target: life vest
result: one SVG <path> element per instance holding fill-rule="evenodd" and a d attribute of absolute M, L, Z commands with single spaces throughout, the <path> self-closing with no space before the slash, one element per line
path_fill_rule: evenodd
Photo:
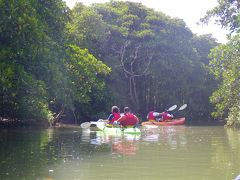
<path fill-rule="evenodd" d="M 152 112 L 149 112 L 147 117 L 148 121 L 155 121 L 156 120 L 153 114 L 154 112 L 155 111 L 150 111 Z"/>
<path fill-rule="evenodd" d="M 125 120 L 121 122 L 121 125 L 126 126 L 133 126 L 137 124 L 138 123 L 138 119 L 137 118 L 134 114 L 128 113 L 123 114 L 125 115 Z"/>
<path fill-rule="evenodd" d="M 172 118 L 172 116 L 167 112 L 163 112 L 162 115 L 162 120 L 165 121 L 173 119 Z"/>
<path fill-rule="evenodd" d="M 121 113 L 116 113 L 114 112 L 112 113 L 113 117 L 109 123 L 109 124 L 113 124 L 113 122 L 117 120 L 121 117 L 120 114 Z"/>

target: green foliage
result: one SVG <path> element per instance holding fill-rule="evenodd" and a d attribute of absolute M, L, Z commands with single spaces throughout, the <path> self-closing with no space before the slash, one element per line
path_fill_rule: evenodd
<path fill-rule="evenodd" d="M 232 126 L 239 127 L 239 101 L 240 87 L 239 83 L 240 75 L 239 71 L 240 67 L 240 56 L 239 52 L 240 46 L 240 38 L 239 34 L 240 22 L 239 1 L 235 0 L 218 0 L 218 6 L 208 11 L 204 18 L 200 19 L 203 23 L 207 23 L 213 16 L 216 22 L 220 24 L 223 27 L 230 30 L 232 34 L 234 31 L 235 35 L 231 39 L 229 35 L 229 41 L 227 44 L 218 46 L 212 51 L 210 56 L 212 59 L 209 65 L 209 69 L 219 82 L 217 90 L 213 93 L 210 99 L 215 106 L 216 111 L 212 115 L 217 118 L 222 118 L 227 120 L 227 125 Z"/>
<path fill-rule="evenodd" d="M 207 11 L 207 12 L 204 18 L 203 18 L 200 20 L 204 23 L 208 23 L 209 20 L 214 17 L 215 22 L 225 28 L 230 30 L 231 32 L 235 32 L 239 33 L 240 27 L 240 16 L 239 9 L 240 7 L 239 0 L 218 0 L 218 6 L 217 6 L 211 10 Z"/>
<path fill-rule="evenodd" d="M 210 63 L 210 70 L 220 82 L 218 89 L 215 91 L 211 97 L 211 102 L 216 105 L 216 112 L 214 112 L 215 117 L 227 117 L 231 122 L 235 117 L 236 121 L 238 119 L 237 115 L 236 110 L 239 105 L 240 83 L 239 84 L 240 76 L 240 61 L 239 57 L 240 57 L 239 51 L 240 45 L 240 36 L 236 34 L 230 41 L 230 42 L 225 45 L 221 45 L 215 48 L 211 53 L 211 57 L 213 58 Z"/>
<path fill-rule="evenodd" d="M 22 0 L 20 1 L 0 1 L 1 14 L 0 27 L 0 38 L 1 42 L 0 47 L 0 74 L 1 72 L 0 85 L 1 102 L 0 109 L 0 117 L 17 118 L 23 120 L 49 120 L 53 119 L 53 114 L 58 112 L 65 108 L 67 109 L 74 110 L 74 102 L 80 103 L 90 101 L 90 95 L 93 88 L 100 90 L 104 89 L 104 78 L 105 74 L 109 73 L 111 70 L 85 50 L 82 50 L 76 46 L 65 46 L 71 40 L 66 38 L 70 35 L 65 28 L 69 21 L 69 10 L 63 1 L 59 0 L 35 1 L 37 0 Z M 92 21 L 94 19 L 89 19 L 85 25 Z M 92 31 L 85 30 L 94 36 Z M 83 39 L 79 39 L 73 42 L 83 41 Z M 101 96 L 101 92 L 95 96 Z M 86 42 L 91 40 L 85 39 Z M 99 22 L 97 18 L 95 22 Z M 89 12 L 86 9 L 85 13 Z"/>
<path fill-rule="evenodd" d="M 26 73 L 22 72 L 24 74 L 20 76 L 23 78 L 21 83 L 17 86 L 21 87 L 16 94 L 20 94 L 24 96 L 18 98 L 17 109 L 18 117 L 23 120 L 27 120 L 31 119 L 36 120 L 47 120 L 52 118 L 51 112 L 48 108 L 47 94 L 44 82 L 43 81 L 39 81 L 35 79 L 30 75 L 27 75 Z"/>
<path fill-rule="evenodd" d="M 98 14 L 91 8 L 83 6 L 81 3 L 77 3 L 75 7 L 73 9 L 71 15 L 71 20 L 67 25 L 67 33 L 69 37 L 70 42 L 73 42 L 78 45 L 82 47 L 87 48 L 95 49 L 95 53 L 99 47 L 97 43 L 96 42 L 106 37 L 105 36 L 106 26 L 102 20 L 100 15 Z"/>
<path fill-rule="evenodd" d="M 238 103 L 234 105 L 234 106 L 229 109 L 229 113 L 227 118 L 226 121 L 227 119 L 227 124 L 226 124 L 227 126 L 232 127 L 240 128 L 240 106 L 239 101 Z"/>
<path fill-rule="evenodd" d="M 160 12 L 156 12 L 146 7 L 139 3 L 110 1 L 110 3 L 100 4 L 96 4 L 92 7 L 102 16 L 102 19 L 107 26 L 107 37 L 103 43 L 103 48 L 107 51 L 102 51 L 101 55 L 106 63 L 112 68 L 112 73 L 108 85 L 112 91 L 112 95 L 116 99 L 112 101 L 122 107 L 126 105 L 131 106 L 134 111 L 139 112 L 144 117 L 147 112 L 153 109 L 160 111 L 173 104 L 186 102 L 190 104 L 189 109 L 194 114 L 191 118 L 199 119 L 204 117 L 209 118 L 209 112 L 211 108 L 207 111 L 204 107 L 211 107 L 208 98 L 212 91 L 212 85 L 205 86 L 211 81 L 208 81 L 209 74 L 204 69 L 204 64 L 208 64 L 207 52 L 216 45 L 215 41 L 209 37 L 192 41 L 193 35 L 191 31 L 186 26 L 185 22 L 179 19 L 173 19 Z M 207 45 L 203 51 L 204 45 Z"/>
<path fill-rule="evenodd" d="M 36 80 L 30 74 L 26 73 L 22 67 L 15 64 L 0 63 L 0 70 L 3 75 L 1 78 L 0 86 L 2 90 L 1 93 L 1 113 L 4 117 L 8 117 L 13 118 L 17 117 L 24 120 L 29 119 L 46 119 L 50 118 L 51 113 L 48 109 L 47 95 L 45 90 L 45 86 L 44 82 Z"/>
<path fill-rule="evenodd" d="M 0 67 L 1 71 L 1 81 L 0 83 L 2 99 L 1 108 L 1 116 L 13 118 L 17 117 L 22 119 L 29 118 L 46 118 L 49 114 L 46 98 L 45 83 L 35 78 L 33 66 L 34 68 L 37 62 L 36 53 L 39 46 L 39 40 L 44 37 L 44 33 L 42 30 L 42 24 L 37 18 L 37 13 L 35 7 L 35 1 L 0 1 L 1 13 L 1 22 L 0 20 L 1 27 L 0 31 L 1 49 L 0 51 L 1 55 L 1 63 Z"/>
<path fill-rule="evenodd" d="M 172 18 L 148 8 L 139 3 L 114 1 L 103 4 L 96 4 L 87 7 L 79 2 L 71 11 L 62 0 L 23 0 L 19 1 L 0 1 L 1 14 L 0 25 L 0 74 L 0 91 L 1 97 L 0 116 L 25 119 L 42 119 L 55 120 L 62 115 L 68 120 L 74 119 L 74 123 L 93 118 L 99 118 L 114 104 L 122 107 L 126 105 L 144 117 L 149 110 L 153 107 L 160 111 L 173 104 L 189 103 L 190 118 L 194 117 L 199 119 L 208 116 L 209 111 L 203 107 L 210 107 L 208 97 L 215 84 L 211 85 L 214 81 L 204 68 L 208 61 L 207 55 L 212 47 L 216 45 L 215 40 L 208 36 L 197 37 L 187 28 L 184 21 L 176 18 Z M 222 77 L 221 72 L 211 69 L 217 73 Z"/>
<path fill-rule="evenodd" d="M 152 30 L 150 29 L 148 24 L 145 20 L 147 13 L 148 9 L 142 5 L 138 3 L 124 2 L 119 2 L 111 1 L 110 3 L 100 4 L 95 5 L 94 7 L 98 13 L 102 15 L 102 18 L 105 23 L 111 28 L 109 29 L 111 33 L 116 33 L 124 38 L 131 37 L 138 37 L 142 38 L 149 35 L 152 36 L 153 34 Z"/>
<path fill-rule="evenodd" d="M 73 99 L 78 102 L 83 103 L 89 102 L 90 98 L 89 95 L 92 91 L 93 87 L 101 90 L 103 89 L 105 85 L 104 81 L 100 81 L 100 75 L 106 75 L 110 73 L 110 68 L 108 67 L 100 61 L 97 60 L 94 56 L 89 53 L 87 49 L 80 49 L 79 47 L 72 45 L 70 45 L 67 51 L 69 58 L 67 58 L 65 63 L 67 68 L 70 79 L 71 88 L 70 89 L 73 94 L 72 95 L 71 99 Z"/>

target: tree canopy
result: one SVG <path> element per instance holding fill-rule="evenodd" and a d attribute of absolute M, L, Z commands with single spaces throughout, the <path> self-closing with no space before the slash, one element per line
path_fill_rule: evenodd
<path fill-rule="evenodd" d="M 213 93 L 211 97 L 211 101 L 215 106 L 216 111 L 212 114 L 217 118 L 227 119 L 227 125 L 236 127 L 240 127 L 240 120 L 239 116 L 240 108 L 240 101 L 239 97 L 240 93 L 240 57 L 239 51 L 240 47 L 240 38 L 239 34 L 240 22 L 240 11 L 239 9 L 240 5 L 239 1 L 235 0 L 218 0 L 218 6 L 208 11 L 206 15 L 202 20 L 204 22 L 208 22 L 211 17 L 215 17 L 217 22 L 225 28 L 230 30 L 233 35 L 231 38 L 229 35 L 229 42 L 225 44 L 220 45 L 213 49 L 210 55 L 211 59 L 209 66 L 210 70 L 219 82 L 217 90 Z"/>
<path fill-rule="evenodd" d="M 161 12 L 148 8 L 140 3 L 113 1 L 106 3 L 99 3 L 88 6 L 78 3 L 70 10 L 62 0 L 23 0 L 21 1 L 1 1 L 0 37 L 1 42 L 0 55 L 0 99 L 0 117 L 6 117 L 24 120 L 32 119 L 36 121 L 47 120 L 54 122 L 63 121 L 78 123 L 91 119 L 104 118 L 112 105 L 117 105 L 122 108 L 128 106 L 144 120 L 147 113 L 151 110 L 161 111 L 175 104 L 181 105 L 185 102 L 189 105 L 185 115 L 192 121 L 208 121 L 213 108 L 209 101 L 209 97 L 216 87 L 216 79 L 205 69 L 210 59 L 208 55 L 211 49 L 217 45 L 216 40 L 210 35 L 198 36 L 192 33 L 183 20 L 168 16 Z"/>
<path fill-rule="evenodd" d="M 59 0 L 38 1 L 34 0 L 25 0 L 21 1 L 0 1 L 1 12 L 0 32 L 1 47 L 0 51 L 1 55 L 0 66 L 1 78 L 0 82 L 1 92 L 1 99 L 0 112 L 2 117 L 15 118 L 24 120 L 31 119 L 42 119 L 49 120 L 60 116 L 54 115 L 64 112 L 64 108 L 74 110 L 74 102 L 84 102 L 89 101 L 89 94 L 92 88 L 103 89 L 103 78 L 97 78 L 96 74 L 105 75 L 109 73 L 110 69 L 86 50 L 73 46 L 67 38 L 66 27 L 70 19 L 70 10 L 63 1 Z M 73 69 L 77 69 L 74 73 Z"/>

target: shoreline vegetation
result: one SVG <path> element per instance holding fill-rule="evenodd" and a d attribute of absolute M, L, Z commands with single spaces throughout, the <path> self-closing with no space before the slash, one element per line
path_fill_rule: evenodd
<path fill-rule="evenodd" d="M 0 128 L 14 128 L 27 127 L 36 128 L 34 127 L 41 128 L 46 128 L 50 127 L 50 126 L 49 122 L 41 120 L 38 121 L 34 120 L 26 120 L 24 121 L 19 119 L 11 118 L 6 118 L 0 117 Z"/>
<path fill-rule="evenodd" d="M 0 58 L 0 109 L 0 127 L 22 127 L 39 126 L 39 128 L 51 126 L 55 127 L 57 123 L 80 124 L 87 120 L 95 120 L 105 116 L 113 105 L 117 105 L 121 109 L 126 106 L 130 107 L 134 113 L 145 120 L 147 114 L 151 111 L 163 111 L 174 104 L 180 105 L 187 102 L 188 107 L 185 111 L 176 113 L 178 117 L 186 117 L 188 125 L 203 124 L 219 124 L 213 119 L 223 119 L 227 127 L 240 127 L 240 59 L 240 18 L 231 18 L 240 16 L 238 9 L 239 4 L 236 0 L 230 1 L 224 0 L 215 8 L 211 10 L 201 19 L 202 23 L 207 23 L 210 17 L 219 17 L 219 23 L 225 28 L 230 28 L 234 36 L 229 37 L 229 42 L 222 44 L 218 43 L 212 34 L 197 35 L 190 30 L 182 19 L 174 18 L 136 2 L 114 1 L 87 6 L 78 2 L 71 10 L 63 0 L 46 0 L 36 1 L 22 0 L 20 1 L 0 1 L 1 28 L 0 39 L 1 43 Z"/>
<path fill-rule="evenodd" d="M 41 129 L 48 128 L 81 128 L 80 125 L 81 124 L 73 124 L 58 122 L 54 124 L 54 125 L 50 123 L 45 120 L 23 120 L 25 121 L 18 119 L 10 118 L 6 118 L 0 117 L 0 129 L 9 128 L 37 128 Z"/>
<path fill-rule="evenodd" d="M 0 129 L 3 128 L 37 128 L 41 129 L 48 128 L 77 128 L 81 129 L 80 124 L 72 124 L 68 123 L 60 122 L 55 123 L 54 125 L 46 121 L 38 120 L 39 121 L 33 120 L 26 120 L 24 121 L 17 119 L 6 118 L 0 117 Z M 200 121 L 195 121 L 193 122 L 187 122 L 186 125 L 189 126 L 225 126 L 227 122 L 223 121 L 210 121 L 206 122 Z"/>

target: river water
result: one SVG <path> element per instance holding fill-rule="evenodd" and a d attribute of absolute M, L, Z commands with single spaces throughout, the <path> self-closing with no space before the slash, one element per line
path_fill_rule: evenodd
<path fill-rule="evenodd" d="M 7 130 L 0 130 L 0 179 L 5 180 L 109 180 L 177 180 L 233 180 L 240 172 L 240 131 L 228 129 L 218 126 L 191 127 L 189 126 L 176 126 L 172 127 L 162 127 L 151 129 L 141 129 L 142 135 L 110 135 L 94 130 L 85 130 L 83 132 L 80 128 L 70 129 L 58 129 L 36 130 L 23 129 Z"/>

